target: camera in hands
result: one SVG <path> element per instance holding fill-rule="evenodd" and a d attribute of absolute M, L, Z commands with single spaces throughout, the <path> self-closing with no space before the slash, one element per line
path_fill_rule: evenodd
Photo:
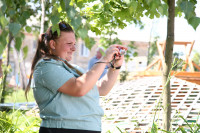
<path fill-rule="evenodd" d="M 126 54 L 126 50 L 122 49 L 119 49 L 120 53 L 120 55 L 125 55 Z"/>

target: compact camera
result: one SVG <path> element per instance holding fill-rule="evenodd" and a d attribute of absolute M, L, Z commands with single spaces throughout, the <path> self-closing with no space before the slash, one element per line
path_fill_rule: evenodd
<path fill-rule="evenodd" d="M 120 55 L 125 55 L 126 54 L 126 50 L 122 49 L 119 49 Z"/>

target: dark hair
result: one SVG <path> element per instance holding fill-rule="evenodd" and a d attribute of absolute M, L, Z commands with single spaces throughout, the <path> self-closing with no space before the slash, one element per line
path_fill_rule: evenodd
<path fill-rule="evenodd" d="M 44 57 L 50 57 L 55 59 L 55 57 L 52 53 L 49 45 L 50 40 L 55 40 L 59 38 L 58 33 L 57 31 L 52 32 L 52 26 L 47 29 L 46 33 L 44 33 L 39 36 L 37 49 L 35 55 L 33 59 L 31 68 L 31 72 L 28 84 L 25 90 L 25 95 L 27 100 L 27 94 L 30 89 L 31 82 L 35 66 L 39 59 L 43 58 Z M 71 26 L 65 22 L 63 21 L 58 24 L 59 26 L 60 31 L 67 32 L 74 32 Z M 73 67 L 68 63 L 67 65 L 71 68 Z M 83 73 L 77 72 L 80 75 Z"/>

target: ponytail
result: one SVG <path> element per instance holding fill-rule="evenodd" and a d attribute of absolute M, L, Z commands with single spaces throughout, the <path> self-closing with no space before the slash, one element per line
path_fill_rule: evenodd
<path fill-rule="evenodd" d="M 38 40 L 38 44 L 36 52 L 32 62 L 31 70 L 31 74 L 30 75 L 28 84 L 25 90 L 25 94 L 27 101 L 28 99 L 27 95 L 30 89 L 31 83 L 32 78 L 35 66 L 39 59 L 41 59 L 44 55 L 44 51 L 42 49 L 45 45 L 45 41 L 44 43 L 45 38 L 45 34 L 41 34 Z"/>

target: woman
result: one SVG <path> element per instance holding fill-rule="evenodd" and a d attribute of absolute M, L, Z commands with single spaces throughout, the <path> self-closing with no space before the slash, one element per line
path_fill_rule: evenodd
<path fill-rule="evenodd" d="M 36 53 L 34 57 L 31 69 L 31 77 L 33 77 L 33 88 L 34 96 L 40 110 L 40 116 L 42 121 L 39 133 L 101 133 L 101 118 L 103 115 L 103 111 L 99 104 L 99 95 L 104 96 L 110 91 L 114 84 L 118 76 L 120 67 L 122 64 L 124 57 L 119 55 L 119 49 L 123 49 L 128 50 L 124 47 L 119 45 L 113 45 L 109 47 L 106 51 L 104 56 L 95 64 L 91 70 L 84 74 L 67 62 L 72 60 L 72 55 L 76 49 L 75 47 L 76 43 L 75 34 L 71 26 L 63 21 L 59 23 L 60 32 L 60 36 L 58 36 L 57 32 L 52 32 L 51 27 L 50 27 L 45 34 L 42 34 L 38 41 L 38 45 Z M 107 74 L 99 82 L 98 80 L 107 64 L 111 64 Z M 28 85 L 26 89 L 26 96 L 30 88 L 31 78 Z"/>

